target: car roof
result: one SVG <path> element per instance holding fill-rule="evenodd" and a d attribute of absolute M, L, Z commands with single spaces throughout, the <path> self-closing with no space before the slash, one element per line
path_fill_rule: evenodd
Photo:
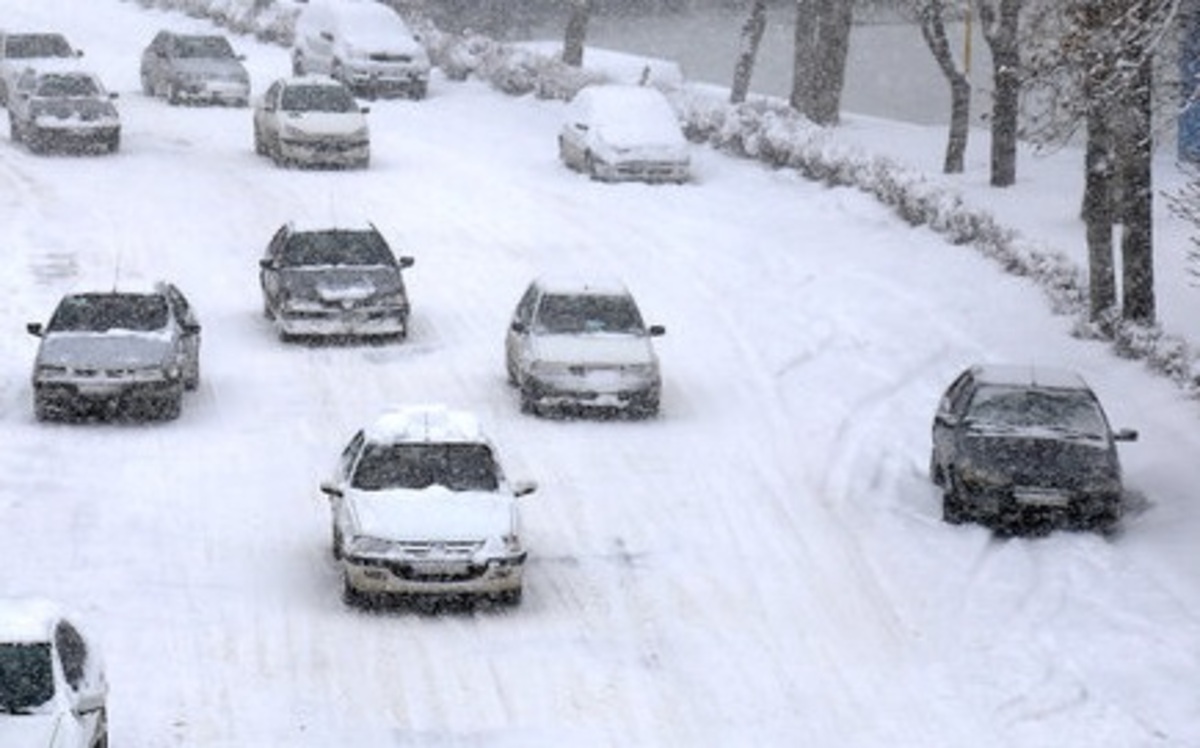
<path fill-rule="evenodd" d="M 580 295 L 584 294 L 629 296 L 629 291 L 623 282 L 618 277 L 601 275 L 593 276 L 583 276 L 567 274 L 547 274 L 538 277 L 534 282 L 544 293 L 558 295 Z"/>
<path fill-rule="evenodd" d="M 282 84 L 289 87 L 296 86 L 325 86 L 342 88 L 346 87 L 343 83 L 325 74 L 308 73 L 303 75 L 297 75 L 289 76 L 279 79 Z"/>
<path fill-rule="evenodd" d="M 398 407 L 382 414 L 364 430 L 367 440 L 376 443 L 443 443 L 447 442 L 468 443 L 488 442 L 476 418 L 471 412 L 453 409 L 441 404 L 429 404 Z"/>
<path fill-rule="evenodd" d="M 357 217 L 344 219 L 340 218 L 333 221 L 322 222 L 313 217 L 306 216 L 302 218 L 289 220 L 286 225 L 290 233 L 315 233 L 331 231 L 364 232 L 380 233 L 374 223 L 364 218 Z"/>
<path fill-rule="evenodd" d="M 1041 388 L 1086 390 L 1090 388 L 1078 373 L 1068 369 L 1050 366 L 1006 364 L 981 364 L 972 367 L 973 376 L 977 383 L 1006 386 L 1021 386 Z"/>
<path fill-rule="evenodd" d="M 60 605 L 50 600 L 39 598 L 0 598 L 0 642 L 36 642 L 51 641 L 56 624 L 65 617 Z"/>

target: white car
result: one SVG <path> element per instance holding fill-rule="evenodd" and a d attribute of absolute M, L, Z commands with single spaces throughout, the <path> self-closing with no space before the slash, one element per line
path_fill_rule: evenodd
<path fill-rule="evenodd" d="M 407 407 L 388 412 L 354 435 L 342 453 L 334 477 L 320 486 L 332 507 L 332 553 L 342 568 L 344 601 L 352 605 L 362 605 L 388 595 L 486 596 L 513 605 L 521 600 L 526 552 L 522 544 L 517 498 L 535 491 L 536 484 L 529 482 L 508 483 L 493 446 L 472 414 L 436 405 Z"/>
<path fill-rule="evenodd" d="M 370 159 L 370 136 L 366 115 L 369 110 L 359 106 L 352 92 L 343 84 L 326 76 L 301 76 L 274 81 L 256 104 L 253 113 L 254 145 L 256 153 L 269 156 L 279 165 L 293 164 L 315 166 L 367 167 Z"/>
<path fill-rule="evenodd" d="M 426 95 L 431 64 L 425 49 L 402 19 L 392 8 L 375 0 L 341 0 L 333 4 L 327 0 L 307 1 L 296 22 L 292 55 L 293 73 L 299 75 L 310 73 L 326 74 L 344 83 L 353 90 L 371 96 L 405 96 L 418 100 Z"/>
<path fill-rule="evenodd" d="M 537 412 L 546 407 L 570 407 L 609 411 L 623 411 L 639 417 L 651 417 L 659 411 L 661 384 L 660 366 L 650 338 L 666 333 L 661 325 L 646 326 L 631 294 L 618 279 L 545 278 L 532 281 L 518 303 L 506 335 L 506 364 L 509 383 L 519 388 L 521 408 L 526 412 Z"/>
<path fill-rule="evenodd" d="M 246 106 L 250 96 L 250 80 L 241 55 L 236 54 L 227 38 L 219 34 L 186 34 L 163 30 L 158 32 L 142 53 L 140 68 L 140 78 L 143 94 L 162 97 L 172 104 L 199 102 Z"/>
<path fill-rule="evenodd" d="M 55 67 L 27 70 L 17 79 L 9 96 L 8 107 L 11 140 L 26 144 L 35 154 L 55 149 L 70 152 L 97 151 L 112 153 L 120 149 L 121 119 L 113 101 L 118 95 L 107 91 L 97 76 L 88 71 Z"/>
<path fill-rule="evenodd" d="M 79 57 L 83 53 L 73 48 L 63 34 L 47 32 L 19 33 L 9 32 L 0 32 L 0 104 L 6 105 L 9 100 L 9 94 L 17 79 L 25 70 L 38 67 L 49 62 Z"/>
<path fill-rule="evenodd" d="M 690 179 L 690 158 L 687 143 L 678 120 L 664 94 L 652 87 L 620 84 L 601 84 L 584 87 L 569 102 L 558 139 L 559 155 L 565 166 L 585 172 L 597 181 L 685 182 Z"/>
<path fill-rule="evenodd" d="M 37 599 L 0 599 L 0 746 L 7 748 L 107 748 L 107 684 L 98 650 L 78 626 L 55 603 Z"/>

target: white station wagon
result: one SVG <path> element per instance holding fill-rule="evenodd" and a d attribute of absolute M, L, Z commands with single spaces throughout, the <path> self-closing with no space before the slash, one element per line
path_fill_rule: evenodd
<path fill-rule="evenodd" d="M 332 504 L 332 554 L 342 567 L 344 601 L 352 606 L 374 603 L 386 595 L 418 594 L 486 596 L 511 605 L 520 602 L 526 553 L 521 540 L 517 498 L 537 489 L 533 482 L 507 483 L 493 446 L 472 414 L 437 405 L 408 407 L 386 413 L 369 426 L 357 432 L 344 449 L 333 478 L 320 487 Z"/>

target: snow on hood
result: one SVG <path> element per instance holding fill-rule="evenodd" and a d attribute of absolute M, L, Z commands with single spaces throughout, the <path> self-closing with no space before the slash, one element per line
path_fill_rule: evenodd
<path fill-rule="evenodd" d="M 139 368 L 165 364 L 171 361 L 172 349 L 170 340 L 160 334 L 123 331 L 104 333 L 56 333 L 43 338 L 37 359 L 39 364 L 55 365 L 76 368 Z"/>
<path fill-rule="evenodd" d="M 350 45 L 356 51 L 369 54 L 374 53 L 397 54 L 408 55 L 414 58 L 425 57 L 424 47 L 413 38 L 407 28 L 386 23 L 377 25 L 356 27 L 347 37 Z"/>
<path fill-rule="evenodd" d="M 649 336 L 603 333 L 581 335 L 537 335 L 533 337 L 533 347 L 535 358 L 542 361 L 587 364 L 651 364 L 656 359 Z"/>
<path fill-rule="evenodd" d="M 398 273 L 391 268 L 332 267 L 286 268 L 282 274 L 282 282 L 291 294 L 306 298 L 317 298 L 328 302 L 344 301 L 361 301 L 376 295 L 395 293 L 401 291 L 401 281 Z"/>
<path fill-rule="evenodd" d="M 366 120 L 361 112 L 316 112 L 311 111 L 289 113 L 285 119 L 285 125 L 311 135 L 341 135 L 350 134 L 366 128 Z"/>
<path fill-rule="evenodd" d="M 458 540 L 478 540 L 503 536 L 513 531 L 514 498 L 504 492 L 456 492 L 437 485 L 422 489 L 398 489 L 383 491 L 367 491 L 349 490 L 347 500 L 357 515 L 360 533 L 372 537 L 395 540 L 447 541 Z"/>
<path fill-rule="evenodd" d="M 67 744 L 63 741 L 55 742 L 55 734 L 59 729 L 68 729 L 62 713 L 39 713 L 23 715 L 0 714 L 0 745 L 4 748 L 55 748 L 55 746 Z"/>

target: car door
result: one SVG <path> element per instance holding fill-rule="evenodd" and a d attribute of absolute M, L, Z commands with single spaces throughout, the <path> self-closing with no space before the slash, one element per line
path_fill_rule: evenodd
<path fill-rule="evenodd" d="M 166 288 L 166 295 L 179 329 L 179 340 L 180 354 L 183 364 L 185 383 L 189 390 L 198 386 L 200 366 L 199 359 L 201 336 L 201 327 L 189 302 L 182 292 L 176 286 L 168 284 Z"/>
<path fill-rule="evenodd" d="M 365 443 L 365 433 L 359 430 L 350 441 L 340 456 L 336 472 L 331 483 L 338 490 L 332 493 L 327 493 L 330 503 L 335 544 L 341 538 L 352 536 L 353 532 L 346 509 L 345 492 L 350 489 L 352 475 Z M 335 554 L 341 551 L 335 550 Z"/>
<path fill-rule="evenodd" d="M 90 649 L 85 639 L 71 623 L 61 620 L 55 627 L 55 651 L 69 691 L 68 697 L 74 714 L 78 720 L 86 741 L 83 745 L 90 746 L 106 732 L 105 718 L 106 684 L 97 657 Z"/>
<path fill-rule="evenodd" d="M 519 385 L 524 375 L 524 363 L 528 356 L 527 352 L 530 329 L 539 294 L 539 290 L 536 284 L 531 284 L 518 302 L 506 333 L 505 350 L 507 372 L 511 383 Z"/>
<path fill-rule="evenodd" d="M 585 116 L 585 111 L 582 102 L 576 102 L 569 108 L 568 113 L 560 132 L 560 156 L 567 165 L 578 168 L 584 166 L 587 147 L 587 138 L 589 126 Z"/>
<path fill-rule="evenodd" d="M 957 437 L 963 415 L 974 389 L 974 377 L 970 370 L 960 375 L 950 386 L 939 402 L 933 425 L 933 457 L 930 464 L 935 477 L 954 464 L 957 459 Z"/>
<path fill-rule="evenodd" d="M 264 141 L 268 144 L 274 143 L 278 136 L 277 108 L 280 95 L 283 85 L 282 81 L 275 81 L 263 95 L 260 105 L 254 108 L 254 124 L 256 132 L 262 136 Z"/>

